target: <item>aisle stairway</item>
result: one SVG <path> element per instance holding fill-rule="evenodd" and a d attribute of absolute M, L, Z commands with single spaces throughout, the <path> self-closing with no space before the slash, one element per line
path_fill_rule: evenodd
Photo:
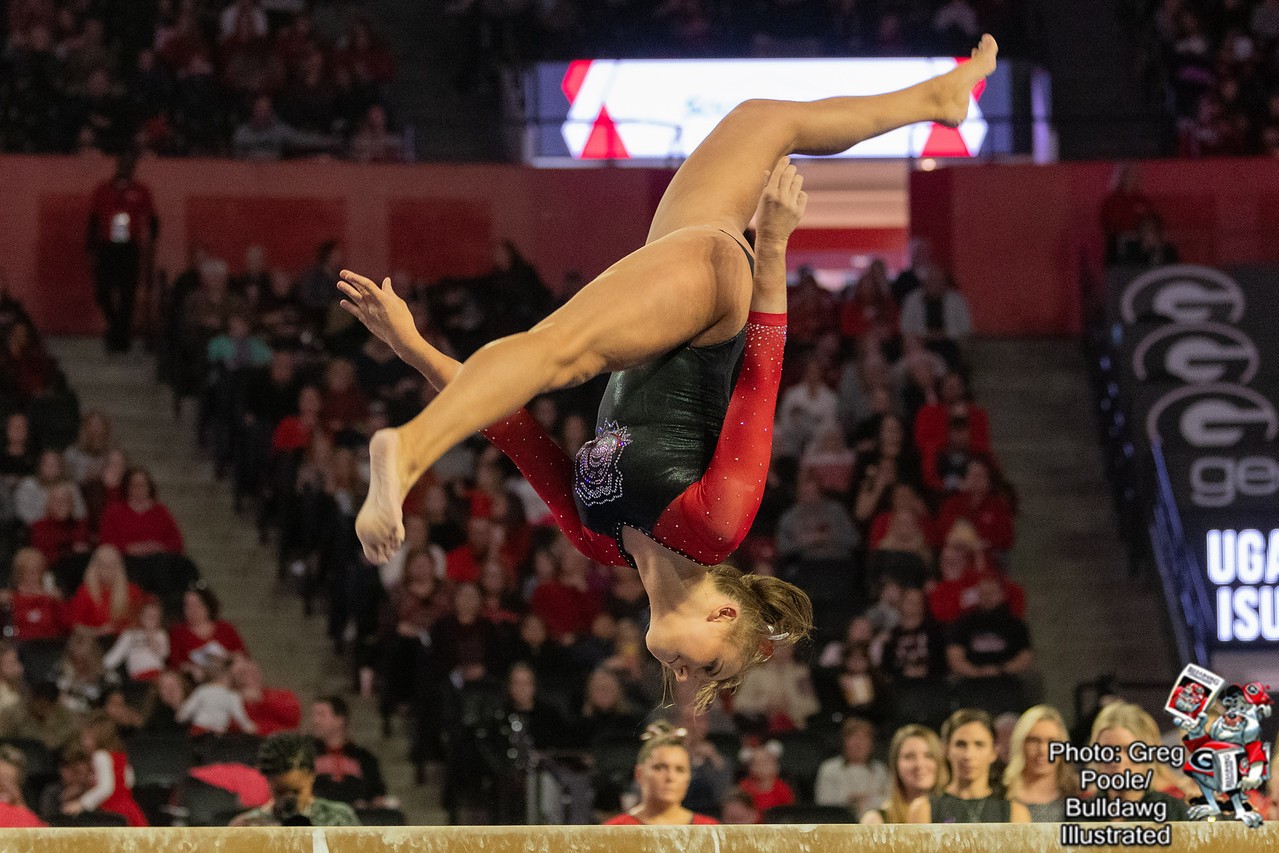
<path fill-rule="evenodd" d="M 304 618 L 299 598 L 277 587 L 274 552 L 259 545 L 252 520 L 234 514 L 228 485 L 214 479 L 212 466 L 196 448 L 190 406 L 182 420 L 174 420 L 169 390 L 154 380 L 154 361 L 138 353 L 106 359 L 98 339 L 64 338 L 50 340 L 50 346 L 80 398 L 83 411 L 100 407 L 114 423 L 116 439 L 132 461 L 149 467 L 157 483 L 160 498 L 172 510 L 184 534 L 187 551 L 221 599 L 224 617 L 236 624 L 271 685 L 289 688 L 299 694 L 305 714 L 313 697 L 333 693 L 349 694 L 352 684 L 349 662 L 336 657 L 325 635 L 323 614 Z M 383 740 L 374 701 L 349 696 L 352 704 L 352 739 L 374 751 L 379 757 L 390 793 L 399 796 L 411 823 L 444 823 L 435 789 L 414 786 L 412 765 L 407 761 L 408 743 L 402 736 Z"/>
<path fill-rule="evenodd" d="M 1021 498 L 1011 576 L 1026 587 L 1029 624 L 1048 700 L 1071 718 L 1076 684 L 1109 672 L 1130 681 L 1171 683 L 1181 665 L 1176 663 L 1166 614 L 1159 591 L 1127 576 L 1126 552 L 1119 539 L 1096 439 L 1092 403 L 1077 342 L 1065 340 L 980 341 L 973 350 L 976 398 L 989 410 L 993 448 Z"/>

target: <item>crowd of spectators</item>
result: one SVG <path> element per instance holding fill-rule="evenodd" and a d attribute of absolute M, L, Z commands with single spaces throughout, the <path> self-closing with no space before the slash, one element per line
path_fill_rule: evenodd
<path fill-rule="evenodd" d="M 258 807 L 269 801 L 270 785 L 255 768 L 261 738 L 304 728 L 299 698 L 290 691 L 269 686 L 234 625 L 220 618 L 219 600 L 184 553 L 183 535 L 146 467 L 131 463 L 117 444 L 111 419 L 96 409 L 80 414 L 78 401 L 20 304 L 0 294 L 0 395 L 5 413 L 3 450 L 0 454 L 0 564 L 6 568 L 0 590 L 0 806 L 3 825 L 153 825 L 181 820 L 212 821 L 210 813 L 191 817 L 192 787 L 205 784 L 222 793 L 228 810 Z M 336 695 L 315 701 L 305 733 L 313 743 L 314 789 L 317 795 L 358 809 L 390 806 L 376 757 L 350 742 L 346 701 Z"/>
<path fill-rule="evenodd" d="M 1023 49 L 1023 4 L 1014 0 L 753 0 L 666 0 L 656 3 L 625 0 L 597 3 L 569 0 L 544 2 L 457 0 L 445 8 L 461 34 L 464 58 L 456 81 L 464 88 L 481 82 L 484 69 L 493 65 L 517 65 L 537 59 L 576 59 L 589 56 L 631 58 L 967 55 L 982 33 L 993 33 L 1007 56 Z"/>
<path fill-rule="evenodd" d="M 326 241 L 307 270 L 274 270 L 260 247 L 247 247 L 240 269 L 196 246 L 169 294 L 164 365 L 178 395 L 198 398 L 200 438 L 233 484 L 240 510 L 254 513 L 263 539 L 275 541 L 280 582 L 296 585 L 307 609 L 327 605 L 329 639 L 351 661 L 352 689 L 379 696 L 386 732 L 405 720 L 419 768 L 443 762 L 447 804 L 455 820 L 510 760 L 470 741 L 474 732 L 495 726 L 495 742 L 511 736 L 511 718 L 536 748 L 561 750 L 614 739 L 632 741 L 647 712 L 662 703 L 660 668 L 644 650 L 646 596 L 633 570 L 599 568 L 569 545 L 530 486 L 498 451 L 477 436 L 447 453 L 413 489 L 405 505 L 406 544 L 386 566 L 367 564 L 352 528 L 368 484 L 367 441 L 374 430 L 411 419 L 434 395 L 426 383 L 339 307 L 335 283 L 344 258 L 341 245 Z M 734 733 L 749 743 L 780 736 L 829 738 L 845 718 L 865 719 L 878 746 L 902 723 L 938 724 L 957 702 L 998 712 L 1023 710 L 1035 692 L 1023 590 L 1009 575 L 1017 499 L 992 452 L 989 419 L 970 393 L 964 343 L 972 330 L 966 302 L 921 242 L 910 266 L 894 278 L 878 261 L 840 293 L 828 291 L 805 269 L 790 291 L 788 363 L 777 413 L 775 458 L 761 512 L 736 561 L 745 568 L 787 577 L 811 592 L 817 612 L 819 647 L 797 656 L 781 651 L 719 706 Z M 484 276 L 427 283 L 397 272 L 391 278 L 427 340 L 460 360 L 494 337 L 530 326 L 557 301 L 515 246 L 504 244 Z M 571 455 L 587 442 L 602 380 L 534 400 L 529 408 Z M 616 809 L 623 784 L 595 773 L 594 805 Z"/>
<path fill-rule="evenodd" d="M 1153 7 L 1153 24 L 1161 47 L 1167 75 L 1168 97 L 1177 122 L 1180 154 L 1189 157 L 1255 155 L 1279 156 L 1279 3 L 1274 0 L 1163 0 Z"/>
<path fill-rule="evenodd" d="M 302 0 L 168 0 L 140 5 L 111 0 L 12 0 L 0 25 L 0 150 L 21 153 L 119 152 L 131 148 L 143 153 L 274 159 L 292 155 L 325 153 L 366 162 L 398 162 L 407 158 L 405 140 L 388 126 L 389 84 L 396 74 L 393 54 L 353 3 L 342 1 L 309 3 Z"/>

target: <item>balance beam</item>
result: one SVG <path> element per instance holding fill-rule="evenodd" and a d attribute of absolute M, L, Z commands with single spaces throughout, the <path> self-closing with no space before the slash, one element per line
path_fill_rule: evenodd
<path fill-rule="evenodd" d="M 702 827 L 409 827 L 383 828 L 235 828 L 77 829 L 0 829 L 0 851 L 7 853 L 835 853 L 894 850 L 898 853 L 1036 853 L 1062 850 L 1057 824 L 1026 825 L 833 826 L 793 825 Z M 1172 853 L 1239 853 L 1246 850 L 1279 850 L 1279 826 L 1267 825 L 1252 831 L 1236 823 L 1172 823 Z M 1069 849 L 1131 852 L 1141 848 L 1098 847 Z"/>

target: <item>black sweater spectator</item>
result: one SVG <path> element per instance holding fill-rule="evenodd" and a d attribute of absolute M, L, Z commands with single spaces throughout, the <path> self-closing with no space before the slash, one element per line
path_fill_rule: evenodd
<path fill-rule="evenodd" d="M 348 735 L 349 709 L 342 697 L 330 696 L 316 700 L 311 709 L 311 734 L 316 742 L 316 777 L 314 786 L 316 797 L 349 803 L 357 807 L 380 804 L 387 792 L 378 760 L 370 751 L 351 742 Z"/>
<path fill-rule="evenodd" d="M 947 653 L 954 672 L 963 677 L 989 677 L 1004 674 L 1024 672 L 1030 666 L 1032 657 L 1029 633 L 1026 623 L 1011 613 L 1006 604 L 1004 590 L 997 577 L 990 576 L 983 579 L 979 585 L 979 608 L 960 618 L 951 628 Z"/>
<path fill-rule="evenodd" d="M 542 700 L 538 693 L 537 679 L 531 668 L 524 664 L 517 664 L 512 667 L 507 680 L 507 700 L 505 708 L 509 718 L 517 716 L 534 747 L 541 749 L 553 749 L 565 745 L 569 739 L 567 722 L 558 710 L 551 704 Z"/>
<path fill-rule="evenodd" d="M 890 631 L 882 649 L 881 663 L 884 673 L 895 681 L 905 679 L 941 679 L 946 674 L 946 659 L 945 640 L 941 629 L 932 622 L 928 615 L 926 597 L 921 589 L 907 589 L 902 594 L 899 623 Z"/>

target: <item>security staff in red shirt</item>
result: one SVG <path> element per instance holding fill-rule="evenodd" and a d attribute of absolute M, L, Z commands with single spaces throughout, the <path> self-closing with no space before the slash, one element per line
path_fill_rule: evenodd
<path fill-rule="evenodd" d="M 98 186 L 93 193 L 88 229 L 88 250 L 94 263 L 95 294 L 107 321 L 106 345 L 108 352 L 126 352 L 130 347 L 132 317 L 137 287 L 144 258 L 148 259 L 158 232 L 159 225 L 149 188 L 133 179 L 137 155 L 126 151 L 118 160 L 114 177 Z"/>

